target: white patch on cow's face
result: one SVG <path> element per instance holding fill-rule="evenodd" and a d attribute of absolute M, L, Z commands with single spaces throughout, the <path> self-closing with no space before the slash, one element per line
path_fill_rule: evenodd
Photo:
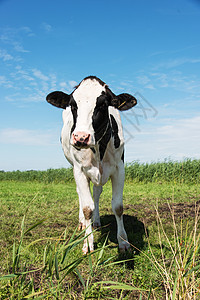
<path fill-rule="evenodd" d="M 95 80 L 87 79 L 80 84 L 78 88 L 74 91 L 73 96 L 74 99 L 77 105 L 77 114 L 76 125 L 73 133 L 80 132 L 84 132 L 90 135 L 91 136 L 90 145 L 88 146 L 93 146 L 95 143 L 94 133 L 94 129 L 92 123 L 92 118 L 96 104 L 97 98 L 101 95 L 103 91 L 106 92 L 106 90 L 105 86 L 102 86 L 99 82 Z M 72 139 L 71 140 L 71 144 L 73 144 Z"/>

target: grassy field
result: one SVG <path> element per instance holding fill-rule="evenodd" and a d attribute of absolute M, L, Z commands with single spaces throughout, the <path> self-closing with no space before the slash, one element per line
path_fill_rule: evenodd
<path fill-rule="evenodd" d="M 71 170 L 51 170 L 40 172 L 33 171 L 25 172 L 0 172 L 0 299 L 200 299 L 200 275 L 199 218 L 198 209 L 200 205 L 200 161 L 188 160 L 184 162 L 169 162 L 148 165 L 136 163 L 126 166 L 126 179 L 124 191 L 124 220 L 125 226 L 131 246 L 131 252 L 123 255 L 118 252 L 116 233 L 116 224 L 111 208 L 111 182 L 105 185 L 101 198 L 100 209 L 102 228 L 94 233 L 95 239 L 95 251 L 87 256 L 82 255 L 83 233 L 76 231 L 78 223 L 78 200 Z"/>

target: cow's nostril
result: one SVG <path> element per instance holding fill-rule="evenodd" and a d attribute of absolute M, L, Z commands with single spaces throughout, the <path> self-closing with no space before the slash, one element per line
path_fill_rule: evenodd
<path fill-rule="evenodd" d="M 90 134 L 88 134 L 84 132 L 80 132 L 82 131 L 74 133 L 73 132 L 72 137 L 74 145 L 78 146 L 79 147 L 83 146 L 83 147 L 88 145 L 88 144 L 90 140 Z"/>
<path fill-rule="evenodd" d="M 87 134 L 89 135 L 85 138 L 84 142 L 87 143 L 88 143 L 90 136 L 90 134 Z"/>

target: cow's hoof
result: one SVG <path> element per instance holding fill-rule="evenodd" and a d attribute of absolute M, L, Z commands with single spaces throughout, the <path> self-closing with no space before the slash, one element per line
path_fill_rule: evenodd
<path fill-rule="evenodd" d="M 101 223 L 99 222 L 94 222 L 93 225 L 93 229 L 97 229 L 97 230 L 101 228 Z"/>
<path fill-rule="evenodd" d="M 86 242 L 85 241 L 82 249 L 83 254 L 85 255 L 85 254 L 93 252 L 94 250 L 92 246 L 88 247 L 88 243 Z"/>
<path fill-rule="evenodd" d="M 86 251 L 86 249 L 82 249 L 83 254 L 85 255 L 94 251 L 95 250 L 90 250 L 89 252 L 88 248 Z"/>
<path fill-rule="evenodd" d="M 79 231 L 87 229 L 86 228 L 86 226 L 81 222 L 80 221 L 78 228 Z"/>
<path fill-rule="evenodd" d="M 88 250 L 83 248 L 82 251 L 85 256 L 88 252 Z"/>
<path fill-rule="evenodd" d="M 119 252 L 123 254 L 124 253 L 131 252 L 130 244 L 126 242 L 122 242 L 119 246 Z"/>

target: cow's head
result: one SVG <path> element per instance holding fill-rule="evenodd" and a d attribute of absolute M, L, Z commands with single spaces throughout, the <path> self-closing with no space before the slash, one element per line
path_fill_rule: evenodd
<path fill-rule="evenodd" d="M 70 143 L 77 148 L 83 148 L 94 147 L 102 138 L 105 134 L 110 123 L 109 116 L 108 107 L 112 106 L 121 111 L 128 110 L 137 104 L 137 100 L 132 95 L 123 93 L 117 96 L 113 94 L 106 84 L 98 78 L 94 76 L 89 76 L 84 79 L 81 82 L 70 95 L 59 91 L 56 91 L 49 94 L 46 99 L 50 104 L 63 109 L 70 106 L 73 117 L 73 125 L 71 129 L 71 138 Z"/>

